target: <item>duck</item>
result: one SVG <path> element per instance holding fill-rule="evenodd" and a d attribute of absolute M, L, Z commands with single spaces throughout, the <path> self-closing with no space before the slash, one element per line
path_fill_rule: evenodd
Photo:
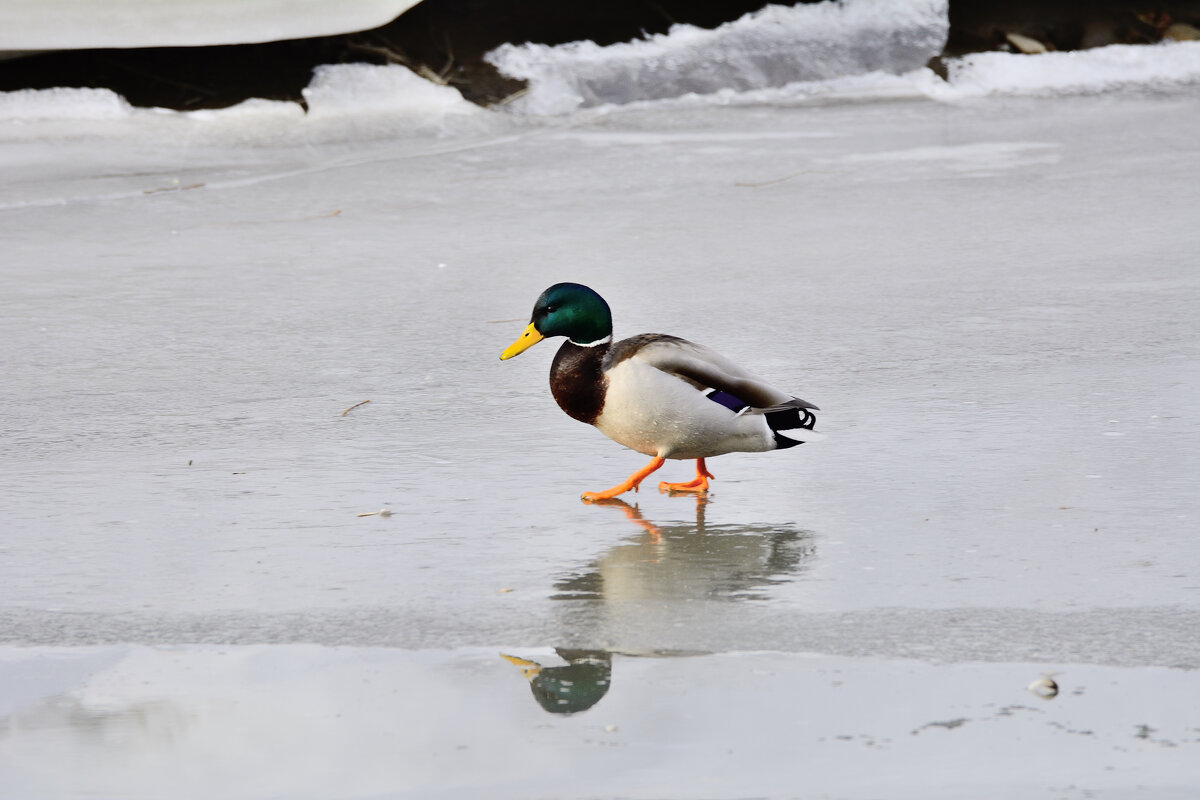
<path fill-rule="evenodd" d="M 543 291 L 536 300 L 528 327 L 499 356 L 505 362 L 547 338 L 565 337 L 552 362 L 549 380 L 551 393 L 560 408 L 574 419 L 593 426 L 610 439 L 653 460 L 610 489 L 582 494 L 584 502 L 608 501 L 637 487 L 668 460 L 696 460 L 696 477 L 687 482 L 659 482 L 660 493 L 707 493 L 714 475 L 707 470 L 706 459 L 734 452 L 750 453 L 786 449 L 824 437 L 814 431 L 818 407 L 773 386 L 710 348 L 670 334 L 648 333 L 613 342 L 612 313 L 607 302 L 594 289 L 579 283 L 557 283 Z"/>

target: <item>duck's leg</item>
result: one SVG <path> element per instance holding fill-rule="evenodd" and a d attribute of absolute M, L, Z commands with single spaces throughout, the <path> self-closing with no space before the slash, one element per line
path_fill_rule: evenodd
<path fill-rule="evenodd" d="M 632 489 L 636 491 L 640 483 L 649 475 L 660 468 L 665 463 L 665 459 L 656 456 L 647 466 L 634 473 L 622 483 L 607 490 L 599 492 L 586 492 L 581 495 L 582 499 L 587 502 L 612 498 Z"/>
<path fill-rule="evenodd" d="M 675 491 L 700 493 L 708 491 L 708 479 L 716 477 L 707 471 L 704 458 L 699 458 L 696 463 L 697 477 L 691 481 L 682 483 L 659 482 L 659 490 L 671 492 Z"/>

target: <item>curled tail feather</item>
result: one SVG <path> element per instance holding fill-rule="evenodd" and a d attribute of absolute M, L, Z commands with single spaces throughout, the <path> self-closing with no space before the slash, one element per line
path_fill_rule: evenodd
<path fill-rule="evenodd" d="M 793 431 L 814 432 L 816 417 L 812 412 L 820 409 L 802 400 L 796 399 L 787 403 L 768 409 L 761 410 L 774 436 L 777 449 L 789 448 L 817 438 L 810 434 L 794 439 L 780 432 Z"/>
<path fill-rule="evenodd" d="M 812 412 L 821 409 L 798 398 L 767 408 L 752 408 L 739 398 L 727 392 L 711 389 L 707 394 L 709 399 L 726 407 L 738 414 L 752 414 L 763 415 L 774 437 L 777 449 L 790 448 L 808 441 L 814 441 L 825 437 L 814 431 L 816 417 Z M 805 431 L 797 438 L 785 436 L 780 431 Z"/>

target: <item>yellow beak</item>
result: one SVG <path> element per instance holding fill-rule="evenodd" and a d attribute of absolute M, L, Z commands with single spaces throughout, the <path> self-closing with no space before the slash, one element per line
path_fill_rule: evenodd
<path fill-rule="evenodd" d="M 504 654 L 500 654 L 502 658 L 521 668 L 522 673 L 528 680 L 532 680 L 540 674 L 541 667 L 535 662 Z"/>
<path fill-rule="evenodd" d="M 519 354 L 541 341 L 544 337 L 536 329 L 533 322 L 530 322 L 522 335 L 504 350 L 500 357 L 501 360 L 506 360 Z"/>

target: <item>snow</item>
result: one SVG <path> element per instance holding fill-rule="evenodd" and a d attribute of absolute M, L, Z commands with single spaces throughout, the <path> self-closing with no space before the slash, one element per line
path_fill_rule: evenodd
<path fill-rule="evenodd" d="M 1161 88 L 1193 86 L 1200 81 L 1200 42 L 1164 42 L 1154 46 L 1115 45 L 1086 51 L 1050 52 L 1033 56 L 994 52 L 969 54 L 950 63 L 949 82 L 959 96 L 999 94 L 1056 94 L 1111 91 L 1127 87 Z"/>
<path fill-rule="evenodd" d="M 768 7 L 712 31 L 678 24 L 667 34 L 602 48 L 589 41 L 556 46 L 534 44 L 504 45 L 487 56 L 504 74 L 527 81 L 530 89 L 510 104 L 514 111 L 538 115 L 566 113 L 599 105 L 669 100 L 678 103 L 776 103 L 786 99 L 805 102 L 860 100 L 926 96 L 946 102 L 998 94 L 1033 96 L 1104 92 L 1128 88 L 1182 88 L 1200 83 L 1200 42 L 1165 42 L 1155 46 L 1115 45 L 1091 50 L 1030 55 L 999 52 L 975 53 L 947 60 L 948 79 L 943 81 L 924 66 L 941 52 L 949 29 L 945 2 L 848 0 L 842 3 Z"/>
<path fill-rule="evenodd" d="M 432 116 L 479 113 L 479 108 L 465 102 L 457 90 L 447 86 L 439 86 L 416 76 L 408 70 L 390 66 L 352 65 L 326 65 L 315 70 L 312 83 L 302 92 L 313 119 L 336 118 L 347 114 L 378 113 Z"/>
<path fill-rule="evenodd" d="M 587 41 L 555 46 L 535 44 L 504 45 L 487 55 L 502 73 L 530 82 L 530 92 L 516 101 L 514 107 L 534 114 L 564 113 L 592 105 L 670 98 L 690 93 L 707 94 L 723 89 L 747 90 L 877 71 L 906 72 L 919 68 L 942 50 L 949 29 L 946 0 L 850 0 L 840 3 L 791 6 L 770 6 L 713 30 L 675 24 L 668 33 L 633 42 L 601 47 Z"/>
<path fill-rule="evenodd" d="M 25 121 L 64 120 L 96 120 L 126 118 L 134 112 L 132 106 L 116 93 L 106 89 L 74 88 L 56 88 L 45 90 L 25 90 L 9 92 L 0 92 L 0 121 L 8 123 L 19 123 Z"/>
<path fill-rule="evenodd" d="M 19 51 L 219 45 L 262 42 L 322 36 L 366 30 L 387 24 L 420 0 L 356 0 L 352 3 L 332 3 L 321 0 L 206 0 L 197 3 L 186 0 L 106 0 L 102 4 L 88 0 L 6 0 L 0 7 L 0 51 Z"/>
<path fill-rule="evenodd" d="M 42 133 L 68 142 L 81 141 L 79 123 L 87 123 L 86 134 L 133 138 L 152 145 L 170 137 L 184 137 L 189 141 L 219 142 L 266 146 L 383 137 L 394 135 L 420 136 L 452 130 L 460 134 L 481 127 L 485 111 L 463 99 L 455 89 L 430 83 L 402 67 L 349 64 L 318 67 L 303 94 L 308 107 L 307 113 L 294 103 L 253 99 L 227 109 L 178 112 L 162 109 L 135 108 L 114 92 L 104 89 L 77 89 L 25 90 L 0 94 L 0 141 L 21 141 L 29 135 L 32 124 Z M 484 130 L 495 131 L 495 123 L 486 123 Z"/>
<path fill-rule="evenodd" d="M 948 85 L 925 70 L 866 74 L 546 113 L 483 110 L 396 67 L 330 66 L 308 88 L 309 109 L 262 101 L 192 114 L 131 107 L 110 92 L 61 90 L 0 95 L 1 382 L 0 493 L 0 797 L 444 797 L 747 796 L 932 797 L 1189 796 L 1200 777 L 1191 711 L 1200 656 L 1200 549 L 1195 545 L 1200 412 L 1195 209 L 1200 200 L 1193 44 L 1078 54 L 1072 80 L 1060 82 L 1062 53 L 956 61 Z M 500 363 L 541 289 L 562 279 L 591 284 L 613 305 L 618 336 L 660 329 L 707 344 L 818 405 L 825 441 L 778 453 L 718 457 L 708 502 L 645 490 L 617 506 L 584 506 L 578 493 L 612 485 L 645 461 L 560 413 L 545 388 L 552 342 Z M 612 652 L 612 689 L 588 712 L 549 717 L 503 652 L 544 662 L 571 648 Z M 1060 696 L 1045 702 L 1024 690 L 1043 671 L 1059 672 Z M 1107 62 L 1135 58 L 1146 65 L 1115 84 Z M 663 479 L 683 480 L 692 465 L 670 462 Z"/>

